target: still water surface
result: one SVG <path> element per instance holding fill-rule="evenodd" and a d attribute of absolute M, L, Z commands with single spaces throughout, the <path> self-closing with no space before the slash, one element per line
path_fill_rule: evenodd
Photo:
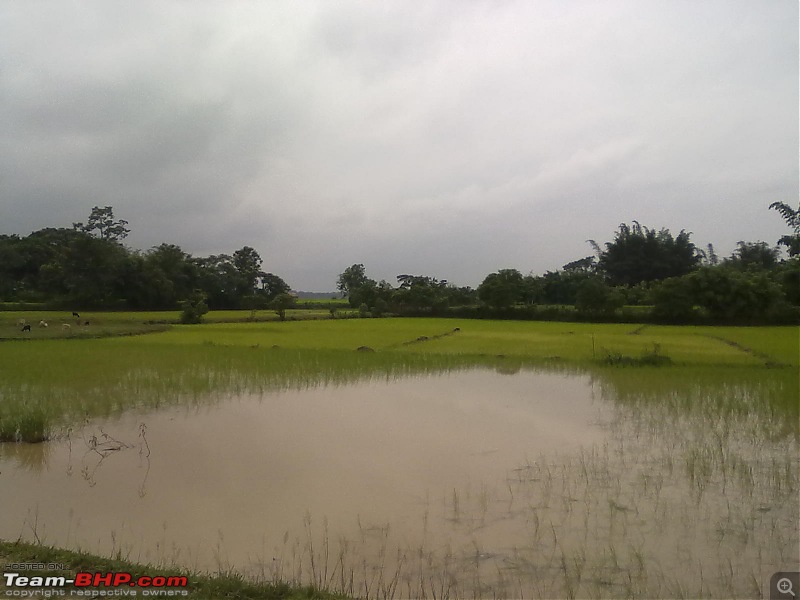
<path fill-rule="evenodd" d="M 589 375 L 523 371 L 512 375 L 480 370 L 221 398 L 203 407 L 170 407 L 151 412 L 128 412 L 108 420 L 87 422 L 54 442 L 3 446 L 0 461 L 0 537 L 29 539 L 102 553 L 119 552 L 133 560 L 213 570 L 231 567 L 257 577 L 309 581 L 360 595 L 434 596 L 443 593 L 477 595 L 625 595 L 673 593 L 685 584 L 672 576 L 686 560 L 690 584 L 696 584 L 698 560 L 701 580 L 691 593 L 755 592 L 752 580 L 794 560 L 795 533 L 780 531 L 797 523 L 785 502 L 797 501 L 796 457 L 796 440 L 733 450 L 712 447 L 696 440 L 690 448 L 652 425 L 620 429 L 620 412 Z M 725 580 L 725 560 L 750 553 L 762 562 L 736 580 Z M 753 469 L 770 467 L 782 496 L 755 494 Z M 709 522 L 708 539 L 694 539 L 698 524 Z M 750 508 L 732 508 L 728 496 L 739 504 L 750 498 Z M 736 538 L 730 553 L 720 551 Z"/>

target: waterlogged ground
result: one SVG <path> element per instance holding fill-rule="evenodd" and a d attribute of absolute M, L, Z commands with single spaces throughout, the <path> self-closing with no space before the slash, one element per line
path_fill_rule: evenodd
<path fill-rule="evenodd" d="M 798 569 L 798 504 L 800 500 L 796 373 L 786 369 L 601 369 L 591 373 L 572 370 L 520 369 L 520 365 L 378 379 L 266 391 L 211 392 L 211 400 L 141 410 L 79 424 L 47 444 L 0 444 L 0 536 L 116 554 L 135 560 L 213 570 L 234 568 L 258 578 L 309 582 L 355 595 L 385 597 L 766 597 L 772 572 Z"/>

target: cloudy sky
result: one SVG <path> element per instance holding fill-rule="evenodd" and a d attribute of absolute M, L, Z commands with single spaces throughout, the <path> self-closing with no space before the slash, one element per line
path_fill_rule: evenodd
<path fill-rule="evenodd" d="M 522 0 L 206 2 L 0 1 L 0 233 L 26 235 L 34 230 L 86 220 L 93 206 L 113 205 L 116 217 L 129 220 L 128 246 L 144 250 L 167 241 L 196 256 L 232 252 L 248 244 L 260 252 L 265 266 L 298 290 L 334 290 L 337 274 L 353 263 L 364 263 L 370 277 L 392 281 L 401 273 L 426 274 L 472 287 L 500 267 L 542 273 L 592 253 L 586 240 L 609 241 L 622 221 L 691 232 L 698 247 L 713 242 L 720 256 L 730 254 L 738 240 L 774 242 L 787 231 L 779 215 L 767 208 L 772 201 L 798 202 L 798 3 L 794 0 Z"/>

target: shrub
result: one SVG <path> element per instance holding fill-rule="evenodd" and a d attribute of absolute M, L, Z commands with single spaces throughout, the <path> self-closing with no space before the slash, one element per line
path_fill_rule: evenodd
<path fill-rule="evenodd" d="M 190 298 L 181 303 L 182 312 L 180 321 L 184 324 L 194 324 L 201 323 L 204 315 L 209 311 L 208 307 L 206 303 L 206 296 L 201 290 L 195 290 Z"/>

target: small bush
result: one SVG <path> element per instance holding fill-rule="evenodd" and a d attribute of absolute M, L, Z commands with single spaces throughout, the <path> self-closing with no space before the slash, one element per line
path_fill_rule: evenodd
<path fill-rule="evenodd" d="M 189 299 L 181 303 L 182 312 L 181 315 L 181 323 L 186 324 L 197 324 L 202 322 L 204 316 L 209 310 L 206 301 L 206 296 L 201 290 L 196 290 Z"/>
<path fill-rule="evenodd" d="M 606 355 L 601 361 L 603 364 L 615 366 L 664 366 L 672 364 L 672 359 L 668 356 L 661 354 L 661 349 L 660 344 L 655 343 L 652 350 L 647 350 L 639 357 L 632 357 L 624 355 L 621 353 L 603 349 Z"/>

